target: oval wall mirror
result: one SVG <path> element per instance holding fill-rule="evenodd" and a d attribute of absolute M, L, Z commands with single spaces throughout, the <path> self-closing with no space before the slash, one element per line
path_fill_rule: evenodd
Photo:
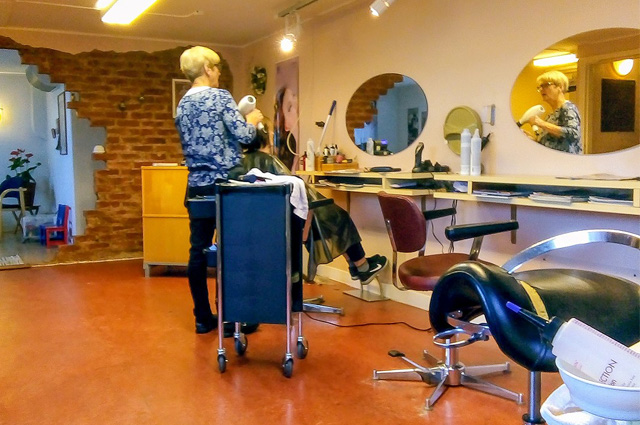
<path fill-rule="evenodd" d="M 418 137 L 424 128 L 428 114 L 428 108 L 426 96 L 420 86 L 412 79 L 400 74 L 388 73 L 376 76 L 368 80 L 357 89 L 352 96 L 346 110 L 346 124 L 348 133 L 352 141 L 362 150 L 366 152 L 366 142 L 370 137 L 374 142 L 374 155 L 388 155 L 400 152 L 410 146 Z"/>
<path fill-rule="evenodd" d="M 640 145 L 640 30 L 632 28 L 608 28 L 581 33 L 558 42 L 539 53 L 524 68 L 515 81 L 511 95 L 511 110 L 513 119 L 527 137 L 550 148 L 574 153 L 595 154 L 618 151 Z M 568 84 L 566 91 L 562 92 L 562 83 L 554 84 L 550 78 L 559 74 L 548 74 L 538 82 L 538 77 L 550 71 L 559 71 L 567 77 Z M 545 123 L 559 124 L 557 129 Z M 543 122 L 538 121 L 532 116 L 538 116 Z M 544 110 L 537 108 L 540 104 Z M 565 59 L 570 62 L 561 63 Z"/>

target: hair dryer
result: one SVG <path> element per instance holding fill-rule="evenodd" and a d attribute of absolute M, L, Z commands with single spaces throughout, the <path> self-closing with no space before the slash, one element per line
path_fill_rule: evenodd
<path fill-rule="evenodd" d="M 255 109 L 256 105 L 256 98 L 251 95 L 247 95 L 242 98 L 238 104 L 238 108 L 241 114 L 245 116 Z M 257 128 L 259 130 L 263 130 L 264 126 L 262 123 L 258 123 Z"/>
<path fill-rule="evenodd" d="M 419 142 L 416 147 L 415 150 L 415 160 L 414 167 L 412 170 L 413 173 L 418 173 L 422 171 L 423 171 L 421 167 L 422 163 L 422 153 L 424 148 L 424 144 L 423 142 Z"/>
<path fill-rule="evenodd" d="M 535 105 L 527 110 L 518 121 L 517 123 L 518 127 L 520 127 L 525 124 L 534 116 L 542 116 L 545 112 L 545 108 L 541 105 Z"/>

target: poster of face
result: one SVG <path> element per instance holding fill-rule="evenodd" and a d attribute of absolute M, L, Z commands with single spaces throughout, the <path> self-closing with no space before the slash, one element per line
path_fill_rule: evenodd
<path fill-rule="evenodd" d="M 276 64 L 276 75 L 275 79 L 276 89 L 274 126 L 274 154 L 288 167 L 294 172 L 298 167 L 299 114 L 298 105 L 298 80 L 299 62 L 298 58 L 294 58 Z"/>

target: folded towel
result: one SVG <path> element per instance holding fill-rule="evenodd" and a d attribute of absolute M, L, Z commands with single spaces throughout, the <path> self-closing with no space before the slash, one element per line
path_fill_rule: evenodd
<path fill-rule="evenodd" d="M 294 208 L 293 212 L 299 217 L 306 221 L 308 213 L 308 201 L 304 181 L 299 178 L 294 176 L 278 175 L 263 172 L 256 168 L 253 168 L 246 173 L 248 175 L 254 175 L 262 178 L 270 182 L 285 183 L 290 183 L 294 186 L 290 198 L 290 203 Z"/>
<path fill-rule="evenodd" d="M 549 425 L 640 425 L 640 421 L 631 421 L 608 419 L 596 416 L 583 410 L 575 404 L 572 400 L 567 386 L 563 384 L 550 395 L 541 407 L 541 415 L 547 421 Z"/>

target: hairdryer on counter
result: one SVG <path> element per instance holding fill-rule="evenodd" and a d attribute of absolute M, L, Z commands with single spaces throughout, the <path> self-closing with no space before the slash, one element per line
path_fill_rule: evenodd
<path fill-rule="evenodd" d="M 241 114 L 245 116 L 254 110 L 256 106 L 256 98 L 251 95 L 247 95 L 242 98 L 238 104 L 238 108 Z M 259 130 L 263 130 L 264 126 L 262 123 L 258 123 L 257 128 Z"/>
<path fill-rule="evenodd" d="M 520 127 L 528 122 L 532 117 L 537 116 L 542 116 L 545 112 L 545 108 L 541 105 L 535 105 L 527 110 L 517 122 L 518 127 Z M 538 129 L 536 125 L 532 126 L 533 131 L 537 133 Z"/>
<path fill-rule="evenodd" d="M 415 158 L 414 167 L 411 172 L 417 173 L 423 171 L 421 168 L 422 162 L 422 155 L 424 147 L 424 146 L 423 142 L 419 142 L 416 147 L 415 150 Z"/>

